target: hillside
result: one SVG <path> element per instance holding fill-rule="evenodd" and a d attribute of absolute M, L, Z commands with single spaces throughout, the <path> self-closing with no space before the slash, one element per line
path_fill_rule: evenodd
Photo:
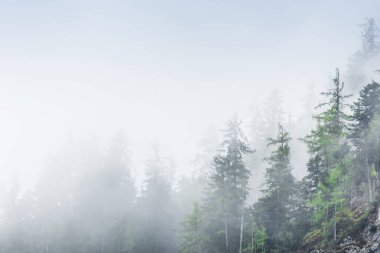
<path fill-rule="evenodd" d="M 352 202 L 352 209 L 344 213 L 340 213 L 340 220 L 337 224 L 339 231 L 338 237 L 336 241 L 330 241 L 328 242 L 321 237 L 321 230 L 314 231 L 306 235 L 305 240 L 298 250 L 295 252 L 300 253 L 310 252 L 308 253 L 328 253 L 332 252 L 353 253 L 380 253 L 380 200 L 378 197 L 373 204 L 369 206 L 364 203 L 362 199 L 354 199 Z"/>

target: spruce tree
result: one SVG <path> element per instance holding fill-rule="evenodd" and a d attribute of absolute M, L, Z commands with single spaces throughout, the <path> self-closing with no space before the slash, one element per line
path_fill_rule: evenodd
<path fill-rule="evenodd" d="M 377 137 L 379 128 L 379 121 L 378 121 L 380 110 L 380 84 L 373 82 L 364 87 L 361 91 L 358 99 L 353 106 L 353 111 L 350 137 L 355 147 L 355 167 L 359 169 L 353 170 L 354 185 L 359 186 L 363 183 L 367 185 L 366 189 L 368 189 L 368 199 L 370 203 L 374 199 L 373 195 L 377 182 L 377 175 L 380 169 L 379 158 L 379 141 Z"/>
<path fill-rule="evenodd" d="M 138 231 L 135 247 L 133 252 L 140 253 L 150 252 L 161 253 L 171 253 L 176 252 L 177 243 L 175 230 L 176 226 L 176 218 L 175 214 L 176 210 L 172 202 L 172 192 L 168 177 L 165 173 L 167 169 L 167 165 L 165 161 L 160 155 L 158 146 L 156 144 L 153 148 L 153 153 L 146 162 L 146 176 L 145 189 L 143 190 L 141 198 L 138 200 L 137 207 L 140 211 L 137 231 Z"/>
<path fill-rule="evenodd" d="M 272 146 L 275 148 L 270 157 L 267 158 L 269 166 L 266 171 L 265 175 L 266 179 L 263 191 L 264 196 L 254 205 L 254 214 L 258 224 L 264 226 L 265 230 L 268 235 L 271 252 L 287 252 L 290 250 L 292 237 L 289 223 L 292 198 L 294 194 L 295 180 L 291 173 L 289 140 L 290 142 L 291 139 L 288 134 L 280 124 L 276 139 L 268 138 L 268 145 Z"/>
<path fill-rule="evenodd" d="M 206 229 L 210 237 L 208 245 L 211 250 L 222 252 L 238 252 L 242 249 L 240 241 L 242 235 L 241 231 L 243 222 L 244 205 L 248 195 L 248 183 L 250 172 L 246 167 L 244 163 L 244 156 L 252 152 L 247 143 L 240 126 L 241 124 L 236 115 L 228 123 L 223 143 L 223 150 L 214 158 L 213 169 L 206 194 L 206 201 L 204 207 L 208 222 Z"/>
<path fill-rule="evenodd" d="M 182 224 L 183 229 L 182 232 L 183 234 L 182 239 L 182 243 L 180 247 L 180 253 L 202 253 L 204 250 L 204 242 L 205 238 L 204 229 L 204 225 L 202 221 L 202 213 L 200 208 L 197 202 L 193 205 L 193 210 L 191 214 L 187 216 Z"/>
<path fill-rule="evenodd" d="M 374 78 L 374 72 L 378 67 L 380 63 L 380 30 L 374 18 L 367 18 L 365 23 L 361 24 L 361 47 L 351 58 L 351 60 L 348 66 L 348 70 L 347 74 L 349 87 L 353 90 L 358 91 L 363 85 L 371 80 L 370 78 Z"/>

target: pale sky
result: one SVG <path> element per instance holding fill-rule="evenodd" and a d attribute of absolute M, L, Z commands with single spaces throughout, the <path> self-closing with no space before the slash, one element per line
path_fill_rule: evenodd
<path fill-rule="evenodd" d="M 349 56 L 360 47 L 360 29 L 358 25 L 364 22 L 366 17 L 379 17 L 380 1 L 371 0 L 359 1 L 336 1 L 332 0 L 316 1 L 227 1 L 223 0 L 165 1 L 152 0 L 144 1 L 66 1 L 0 0 L 0 171 L 5 175 L 17 170 L 21 172 L 25 181 L 30 177 L 34 177 L 47 154 L 61 145 L 70 133 L 87 136 L 93 133 L 107 138 L 122 127 L 128 135 L 133 162 L 137 170 L 141 170 L 152 142 L 159 141 L 166 155 L 175 157 L 181 173 L 190 169 L 189 161 L 194 157 L 202 132 L 211 125 L 221 128 L 235 110 L 244 119 L 250 120 L 249 107 L 260 102 L 270 90 L 276 88 L 282 91 L 287 112 L 297 113 L 302 104 L 309 85 L 313 83 L 318 87 L 325 85 L 336 67 L 345 68 Z"/>

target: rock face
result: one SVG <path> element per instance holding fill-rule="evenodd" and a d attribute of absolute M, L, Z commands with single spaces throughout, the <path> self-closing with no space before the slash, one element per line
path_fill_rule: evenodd
<path fill-rule="evenodd" d="M 363 231 L 359 231 L 362 241 L 361 243 L 352 240 L 350 241 L 351 236 L 346 236 L 347 240 L 343 242 L 343 244 L 337 249 L 341 252 L 354 253 L 380 253 L 380 216 L 379 218 L 380 213 L 380 209 L 376 208 L 369 216 L 367 224 Z M 345 245 L 344 242 L 348 242 Z"/>
<path fill-rule="evenodd" d="M 330 249 L 315 249 L 307 251 L 300 251 L 298 252 L 321 253 L 339 252 L 344 253 L 380 253 L 380 208 L 377 207 L 372 209 L 372 212 L 369 213 L 364 225 L 362 229 L 358 230 L 350 231 L 349 232 L 350 228 L 347 228 L 348 234 L 344 236 L 342 240 L 338 243 L 336 243 L 334 247 Z"/>

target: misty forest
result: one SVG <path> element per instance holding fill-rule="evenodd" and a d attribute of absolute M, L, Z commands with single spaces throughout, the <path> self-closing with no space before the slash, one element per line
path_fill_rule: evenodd
<path fill-rule="evenodd" d="M 310 88 L 300 112 L 293 117 L 283 108 L 284 92 L 294 92 L 283 87 L 261 95 L 265 97 L 263 102 L 250 108 L 247 114 L 224 112 L 224 124 L 209 128 L 196 140 L 199 148 L 188 163 L 191 169 L 178 176 L 175 172 L 180 165 L 162 149 L 166 141 L 152 142 L 141 164 L 134 162 L 134 147 L 129 139 L 128 126 L 107 134 L 107 140 L 103 141 L 95 135 L 87 136 L 69 135 L 59 148 L 52 148 L 40 166 L 38 176 L 28 186 L 17 172 L 11 173 L 6 182 L 0 185 L 0 252 L 9 253 L 175 253 L 230 253 L 321 252 L 380 252 L 380 46 L 380 31 L 376 18 L 363 18 L 355 36 L 360 46 L 348 59 L 345 65 L 330 69 L 329 80 L 320 91 Z M 177 145 L 175 153 L 180 155 L 189 150 Z M 213 96 L 218 96 L 217 86 Z M 253 87 L 252 92 L 261 93 Z M 129 118 L 127 114 L 118 116 Z"/>

